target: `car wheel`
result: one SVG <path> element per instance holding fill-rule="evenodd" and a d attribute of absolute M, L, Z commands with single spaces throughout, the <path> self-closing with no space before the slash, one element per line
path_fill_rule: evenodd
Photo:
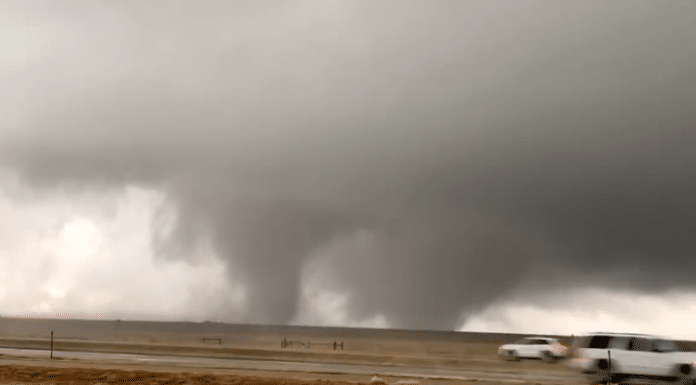
<path fill-rule="evenodd" d="M 554 356 L 548 351 L 543 351 L 542 354 L 542 360 L 545 362 L 550 363 L 554 363 L 556 360 Z"/>
<path fill-rule="evenodd" d="M 590 384 L 606 384 L 610 383 L 612 379 L 612 375 L 610 371 L 608 362 L 604 360 L 597 361 L 596 369 L 594 373 L 590 374 Z"/>
<path fill-rule="evenodd" d="M 509 360 L 514 361 L 519 361 L 519 357 L 516 351 L 515 350 L 511 350 L 510 352 L 509 350 L 509 354 L 508 356 Z"/>
<path fill-rule="evenodd" d="M 681 365 L 677 370 L 676 383 L 680 385 L 691 385 L 695 383 L 694 379 L 691 376 L 691 367 L 688 365 Z"/>

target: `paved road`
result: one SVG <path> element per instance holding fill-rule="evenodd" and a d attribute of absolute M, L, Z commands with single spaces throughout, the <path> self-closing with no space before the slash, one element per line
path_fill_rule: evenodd
<path fill-rule="evenodd" d="M 557 374 L 551 373 L 519 374 L 489 371 L 464 370 L 447 368 L 407 367 L 355 364 L 298 362 L 213 358 L 111 353 L 77 352 L 62 351 L 53 353 L 56 358 L 86 361 L 95 361 L 118 364 L 144 364 L 156 366 L 216 368 L 231 369 L 303 372 L 325 374 L 345 374 L 391 376 L 398 377 L 464 380 L 483 380 L 509 382 L 535 382 L 552 383 L 585 382 L 583 377 L 577 375 Z M 14 357 L 47 358 L 51 352 L 45 350 L 0 348 L 0 355 Z"/>

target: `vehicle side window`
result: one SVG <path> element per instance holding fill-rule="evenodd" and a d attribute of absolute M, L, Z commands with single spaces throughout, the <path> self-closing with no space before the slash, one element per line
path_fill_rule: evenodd
<path fill-rule="evenodd" d="M 661 351 L 658 347 L 657 341 L 653 340 L 654 341 L 651 341 L 650 351 L 653 352 L 659 352 Z"/>
<path fill-rule="evenodd" d="M 608 348 L 609 344 L 613 338 L 609 336 L 593 336 L 588 345 L 588 348 L 595 349 L 604 349 Z"/>
<path fill-rule="evenodd" d="M 540 345 L 548 345 L 548 342 L 545 340 L 537 340 L 537 344 Z"/>
<path fill-rule="evenodd" d="M 648 352 L 652 351 L 653 345 L 653 341 L 647 339 L 639 338 L 637 340 L 637 346 L 639 347 L 640 351 Z"/>
<path fill-rule="evenodd" d="M 616 337 L 610 342 L 609 347 L 613 349 L 626 350 L 628 349 L 629 338 L 623 337 Z"/>
<path fill-rule="evenodd" d="M 649 352 L 652 348 L 652 342 L 649 340 L 642 338 L 631 338 L 628 345 L 628 350 L 637 351 Z"/>
<path fill-rule="evenodd" d="M 636 342 L 636 338 L 631 338 L 628 343 L 627 348 L 627 350 L 632 351 L 636 350 L 635 348 Z"/>
<path fill-rule="evenodd" d="M 655 343 L 655 351 L 660 352 L 670 352 L 675 351 L 677 350 L 675 346 L 671 341 L 665 340 L 656 340 Z"/>

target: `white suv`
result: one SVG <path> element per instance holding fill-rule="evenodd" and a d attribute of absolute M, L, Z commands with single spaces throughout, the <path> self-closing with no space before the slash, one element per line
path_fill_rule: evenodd
<path fill-rule="evenodd" d="M 545 337 L 526 337 L 518 341 L 500 346 L 498 350 L 498 355 L 503 359 L 516 361 L 522 358 L 537 358 L 549 362 L 553 362 L 564 358 L 566 353 L 566 347 L 561 344 L 557 339 Z"/>
<path fill-rule="evenodd" d="M 575 357 L 571 363 L 589 376 L 591 384 L 600 384 L 621 382 L 629 378 L 638 378 L 674 381 L 686 385 L 696 384 L 696 370 L 694 362 L 696 358 L 693 353 L 681 351 L 671 340 L 654 336 L 638 334 L 592 333 L 581 338 L 573 344 Z"/>

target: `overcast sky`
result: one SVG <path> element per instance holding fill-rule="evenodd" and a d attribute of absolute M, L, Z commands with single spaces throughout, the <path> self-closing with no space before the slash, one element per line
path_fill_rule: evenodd
<path fill-rule="evenodd" d="M 571 333 L 595 329 L 646 332 L 696 338 L 696 279 L 696 45 L 696 3 L 689 1 L 247 1 L 109 1 L 0 1 L 0 275 L 0 314 L 206 320 L 261 323 Z"/>

